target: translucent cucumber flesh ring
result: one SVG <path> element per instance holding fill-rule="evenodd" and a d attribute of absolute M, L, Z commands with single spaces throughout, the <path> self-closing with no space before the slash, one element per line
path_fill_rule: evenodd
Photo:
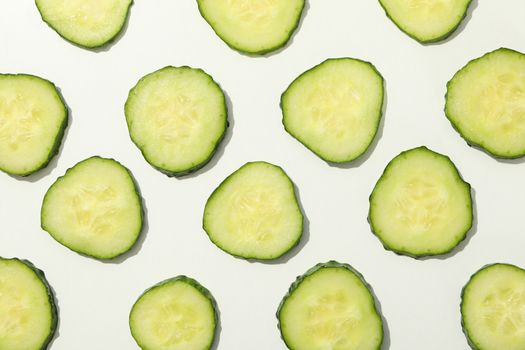
<path fill-rule="evenodd" d="M 381 120 L 384 92 L 383 79 L 372 64 L 360 60 L 349 58 L 329 59 L 307 71 L 294 80 L 281 97 L 281 107 L 283 114 L 283 125 L 288 133 L 325 161 L 336 163 L 344 163 L 349 162 L 361 156 L 368 149 L 376 134 Z"/>
<path fill-rule="evenodd" d="M 471 61 L 453 76 L 447 85 L 445 114 L 454 127 L 469 144 L 480 147 L 493 156 L 503 158 L 518 158 L 525 155 L 525 54 L 505 48 L 501 48 Z"/>
<path fill-rule="evenodd" d="M 41 225 L 53 238 L 63 245 L 76 252 L 100 259 L 112 259 L 123 254 L 131 249 L 139 238 L 143 225 L 143 215 L 142 200 L 130 171 L 115 160 L 98 157 L 93 157 L 80 162 L 70 169 L 51 186 L 45 196 L 41 211 Z"/>
<path fill-rule="evenodd" d="M 141 151 L 146 160 L 156 168 L 170 176 L 181 176 L 192 172 L 204 166 L 212 157 L 224 136 L 228 123 L 225 95 L 214 79 L 202 70 L 188 67 L 173 67 L 169 66 L 143 77 L 130 92 L 125 107 L 126 119 L 131 139 Z"/>
<path fill-rule="evenodd" d="M 68 120 L 68 112 L 65 104 L 60 94 L 54 84 L 44 79 L 35 76 L 23 74 L 0 74 L 0 169 L 7 173 L 14 175 L 27 176 L 45 167 L 58 151 Z"/>
<path fill-rule="evenodd" d="M 383 342 L 383 329 L 382 318 L 377 310 L 374 297 L 369 286 L 360 274 L 348 265 L 332 261 L 327 263 L 317 265 L 298 278 L 282 301 L 277 312 L 281 336 L 290 350 L 344 349 L 380 350 Z"/>
<path fill-rule="evenodd" d="M 458 27 L 466 16 L 470 4 L 472 0 L 379 0 L 388 17 L 393 21 L 395 25 L 409 36 L 422 43 L 429 43 L 443 40 L 450 36 Z"/>
<path fill-rule="evenodd" d="M 450 159 L 425 147 L 420 147 L 403 152 L 391 161 L 378 181 L 370 197 L 369 219 L 372 230 L 381 241 L 386 249 L 399 253 L 415 257 L 444 254 L 455 248 L 465 237 L 472 226 L 473 214 L 470 185 L 462 179 L 457 169 Z"/>
<path fill-rule="evenodd" d="M 202 16 L 225 43 L 234 49 L 244 53 L 261 55 L 281 48 L 288 42 L 298 25 L 305 5 L 305 0 L 197 0 L 199 9 Z"/>
<path fill-rule="evenodd" d="M 52 290 L 45 278 L 44 273 L 26 260 L 0 258 L 0 349 L 19 350 L 46 350 L 55 333 L 58 321 L 58 315 Z"/>
<path fill-rule="evenodd" d="M 276 259 L 291 250 L 300 240 L 303 230 L 303 216 L 297 200 L 293 183 L 281 168 L 266 162 L 252 162 L 245 165 L 236 171 L 220 184 L 207 201 L 204 212 L 203 227 L 214 244 L 230 254 L 247 259 L 259 259 L 263 260 Z"/>
<path fill-rule="evenodd" d="M 115 39 L 122 30 L 127 19 L 132 0 L 36 0 L 36 5 L 44 21 L 61 36 L 67 40 L 77 45 L 88 48 L 95 48 L 103 46 Z"/>
<path fill-rule="evenodd" d="M 196 281 L 185 276 L 179 276 L 160 283 L 145 291 L 135 303 L 130 313 L 129 322 L 132 335 L 140 347 L 144 349 L 197 350 L 207 350 L 211 348 L 214 342 L 218 320 L 215 301 L 210 292 Z"/>
<path fill-rule="evenodd" d="M 486 266 L 481 269 L 472 276 L 462 292 L 461 310 L 463 330 L 472 348 L 476 350 L 520 350 L 525 348 L 525 271 L 517 266 L 499 263 Z"/>

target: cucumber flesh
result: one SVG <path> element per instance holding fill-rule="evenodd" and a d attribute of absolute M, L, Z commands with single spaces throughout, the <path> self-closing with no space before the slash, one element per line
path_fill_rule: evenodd
<path fill-rule="evenodd" d="M 44 21 L 61 36 L 67 40 L 77 45 L 88 48 L 97 48 L 105 45 L 114 39 L 122 30 L 127 19 L 132 0 L 36 0 L 37 7 Z"/>
<path fill-rule="evenodd" d="M 281 303 L 277 313 L 281 335 L 289 349 L 294 350 L 342 349 L 380 350 L 383 340 L 383 330 L 382 319 L 376 307 L 374 298 L 368 285 L 361 275 L 348 265 L 332 262 L 319 264 L 297 279 Z"/>
<path fill-rule="evenodd" d="M 218 321 L 215 301 L 210 292 L 196 281 L 185 276 L 179 276 L 160 283 L 145 291 L 135 303 L 130 313 L 129 321 L 131 333 L 135 340 L 142 349 L 158 350 L 162 349 L 169 350 L 208 350 L 213 345 Z"/>
<path fill-rule="evenodd" d="M 447 117 L 456 129 L 469 144 L 479 146 L 493 156 L 503 158 L 517 158 L 525 155 L 525 54 L 505 48 L 502 48 L 488 53 L 481 57 L 470 62 L 454 75 L 447 85 L 447 90 L 445 111 Z"/>
<path fill-rule="evenodd" d="M 41 213 L 41 225 L 53 238 L 66 247 L 81 254 L 90 256 L 100 259 L 111 259 L 123 254 L 132 248 L 142 231 L 143 219 L 142 201 L 130 171 L 115 160 L 98 157 L 91 157 L 79 163 L 67 170 L 66 174 L 58 179 L 48 190 L 43 201 Z"/>
<path fill-rule="evenodd" d="M 444 254 L 455 248 L 465 237 L 472 225 L 473 215 L 470 185 L 462 179 L 456 167 L 448 157 L 432 151 L 425 147 L 420 147 L 403 152 L 391 161 L 378 181 L 370 197 L 369 219 L 372 230 L 382 242 L 386 249 L 402 254 L 415 257 Z"/>
<path fill-rule="evenodd" d="M 472 0 L 379 0 L 387 15 L 394 23 L 397 27 L 411 37 L 422 43 L 428 43 L 443 40 L 450 36 L 457 28 L 465 17 L 470 4 Z"/>
<path fill-rule="evenodd" d="M 0 74 L 0 170 L 10 174 L 24 176 L 29 175 L 46 166 L 58 150 L 68 119 L 67 109 L 57 89 L 51 82 L 35 76 L 22 74 L 15 75 L 9 74 Z"/>
<path fill-rule="evenodd" d="M 371 144 L 377 132 L 381 118 L 384 90 L 382 77 L 372 64 L 360 60 L 349 58 L 329 59 L 300 75 L 287 89 L 281 97 L 281 106 L 283 114 L 283 123 L 286 131 L 325 161 L 340 163 L 350 162 L 363 154 Z"/>
<path fill-rule="evenodd" d="M 148 162 L 164 173 L 177 176 L 187 174 L 200 168 L 210 160 L 223 137 L 228 124 L 227 119 L 227 109 L 224 93 L 211 76 L 201 70 L 188 67 L 166 67 L 142 78 L 130 92 L 125 108 L 126 119 L 131 138 Z"/>
<path fill-rule="evenodd" d="M 289 40 L 299 23 L 306 0 L 198 0 L 199 11 L 218 36 L 228 45 L 238 51 L 250 54 L 264 54 L 278 49 L 285 45 Z"/>
<path fill-rule="evenodd" d="M 476 350 L 520 350 L 525 349 L 525 270 L 510 264 L 492 264 L 484 267 L 474 274 L 464 288 L 462 293 L 461 312 L 463 329 L 472 348 Z"/>
<path fill-rule="evenodd" d="M 0 258 L 0 349 L 17 350 L 45 350 L 53 337 L 56 329 L 58 317 L 53 294 L 45 278 L 44 274 L 29 262 L 17 259 L 8 259 Z"/>
<path fill-rule="evenodd" d="M 267 162 L 254 162 L 246 164 L 232 174 L 220 184 L 207 201 L 204 212 L 203 227 L 214 244 L 223 250 L 232 255 L 248 259 L 258 259 L 262 260 L 275 259 L 283 255 L 295 246 L 301 238 L 303 230 L 303 216 L 297 200 L 293 183 L 281 168 Z"/>

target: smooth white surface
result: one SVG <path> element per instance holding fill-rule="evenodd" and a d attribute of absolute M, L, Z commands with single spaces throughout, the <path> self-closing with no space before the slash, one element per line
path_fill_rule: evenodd
<path fill-rule="evenodd" d="M 274 311 L 294 279 L 316 263 L 333 259 L 349 263 L 362 272 L 380 301 L 388 325 L 390 350 L 418 350 L 469 349 L 460 328 L 459 295 L 470 275 L 484 264 L 500 261 L 524 266 L 525 226 L 523 218 L 525 191 L 525 160 L 502 162 L 466 145 L 443 114 L 446 82 L 469 60 L 502 46 L 525 52 L 525 1 L 517 0 L 473 2 L 471 16 L 453 38 L 438 44 L 423 46 L 396 29 L 376 0 L 311 0 L 301 25 L 288 48 L 264 58 L 246 57 L 228 48 L 201 18 L 194 0 L 135 1 L 125 35 L 106 51 L 92 52 L 70 45 L 42 22 L 33 1 L 0 0 L 0 72 L 5 73 L 32 73 L 51 80 L 59 86 L 71 111 L 71 122 L 61 152 L 45 170 L 27 179 L 16 179 L 0 172 L 0 256 L 27 258 L 44 270 L 57 295 L 60 312 L 60 331 L 51 349 L 137 349 L 128 329 L 128 312 L 141 291 L 164 279 L 181 274 L 191 275 L 212 291 L 220 307 L 222 328 L 218 349 L 283 350 Z M 451 157 L 475 191 L 477 225 L 464 249 L 444 259 L 415 260 L 385 251 L 367 225 L 368 195 L 389 160 L 403 150 L 423 144 Z M 167 65 L 189 65 L 203 68 L 219 82 L 232 101 L 231 127 L 222 148 L 210 164 L 194 175 L 179 179 L 167 177 L 149 166 L 128 137 L 123 110 L 128 91 L 141 76 Z M 297 75 L 328 57 L 352 56 L 373 62 L 386 80 L 387 98 L 384 125 L 376 143 L 365 157 L 348 167 L 331 167 L 289 136 L 282 128 L 279 96 Z M 146 202 L 149 225 L 142 246 L 131 256 L 116 263 L 104 263 L 75 254 L 54 241 L 40 226 L 39 214 L 42 196 L 54 180 L 77 162 L 92 155 L 115 157 L 134 173 Z M 231 172 L 251 160 L 266 160 L 282 166 L 299 187 L 301 201 L 310 224 L 301 248 L 294 251 L 289 260 L 270 264 L 252 263 L 229 256 L 214 246 L 201 228 L 202 209 L 209 194 Z"/>

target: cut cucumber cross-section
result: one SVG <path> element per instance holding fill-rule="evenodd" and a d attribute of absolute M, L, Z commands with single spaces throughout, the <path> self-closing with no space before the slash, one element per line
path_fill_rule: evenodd
<path fill-rule="evenodd" d="M 210 292 L 196 281 L 186 276 L 180 276 L 163 281 L 147 290 L 141 295 L 134 305 L 130 313 L 129 320 L 130 329 L 133 337 L 140 347 L 145 350 L 207 350 L 211 348 L 214 342 L 218 320 L 218 316 L 216 303 Z"/>
<path fill-rule="evenodd" d="M 332 261 L 331 262 L 318 264 L 297 279 L 291 286 L 288 293 L 281 302 L 277 312 L 277 316 L 282 337 L 288 348 L 292 350 L 314 350 L 325 349 L 358 350 L 380 350 L 383 340 L 383 328 L 382 317 L 378 311 L 371 289 L 360 273 L 348 265 Z"/>
<path fill-rule="evenodd" d="M 454 75 L 447 85 L 445 113 L 452 124 L 468 144 L 480 147 L 493 156 L 503 158 L 516 158 L 525 156 L 525 54 L 505 48 L 500 48 L 470 62 Z"/>
<path fill-rule="evenodd" d="M 481 269 L 472 276 L 462 292 L 461 310 L 463 330 L 472 348 L 476 350 L 525 350 L 525 270 L 513 265 L 499 263 L 486 266 Z"/>
<path fill-rule="evenodd" d="M 143 224 L 143 215 L 142 200 L 134 180 L 129 170 L 113 159 L 107 159 L 96 156 L 86 159 L 66 171 L 65 175 L 57 179 L 47 192 L 43 201 L 41 212 L 41 225 L 55 240 L 68 248 L 81 254 L 100 259 L 111 259 L 123 254 L 133 247 L 140 235 Z"/>
<path fill-rule="evenodd" d="M 71 42 L 82 47 L 91 48 L 95 48 L 103 46 L 115 39 L 122 30 L 125 24 L 133 0 L 36 0 L 36 5 L 40 13 L 43 20 L 62 37 Z"/>
<path fill-rule="evenodd" d="M 192 172 L 202 167 L 210 160 L 224 136 L 228 123 L 225 95 L 213 78 L 200 69 L 196 69 L 188 67 L 174 67 L 168 66 L 142 78 L 130 92 L 125 107 L 126 120 L 132 141 L 136 144 L 147 161 L 157 169 L 169 175 L 179 176 Z"/>
<path fill-rule="evenodd" d="M 53 338 L 57 326 L 58 316 L 53 293 L 42 271 L 38 269 L 31 263 L 25 260 L 0 258 L 0 349 L 11 350 L 45 350 Z"/>
<path fill-rule="evenodd" d="M 264 54 L 278 49 L 285 46 L 299 24 L 306 0 L 197 0 L 200 13 L 220 38 L 233 49 L 250 54 Z"/>
<path fill-rule="evenodd" d="M 13 175 L 27 176 L 46 166 L 59 149 L 68 120 L 68 111 L 62 98 L 54 84 L 44 79 L 35 76 L 22 74 L 15 75 L 11 74 L 0 74 L 0 170 Z"/>
<path fill-rule="evenodd" d="M 472 226 L 473 218 L 473 210 L 470 185 L 462 179 L 456 167 L 448 157 L 432 151 L 425 147 L 419 147 L 401 153 L 389 163 L 370 196 L 369 220 L 372 230 L 381 241 L 385 248 L 400 254 L 418 257 L 444 254 L 451 251 L 464 239 Z"/>
<path fill-rule="evenodd" d="M 368 149 L 376 134 L 381 120 L 384 90 L 382 77 L 372 64 L 357 59 L 347 58 L 340 58 L 327 60 L 302 74 L 294 80 L 281 97 L 281 106 L 283 114 L 283 123 L 287 132 L 325 161 L 336 163 L 342 163 L 349 162 L 359 157 Z"/>
<path fill-rule="evenodd" d="M 300 240 L 303 230 L 303 215 L 297 200 L 294 185 L 288 176 L 280 167 L 264 162 L 252 162 L 246 164 L 232 174 L 220 184 L 207 201 L 204 212 L 203 227 L 214 244 L 229 254 L 247 259 L 269 260 L 278 258 L 293 248 Z"/>
<path fill-rule="evenodd" d="M 397 27 L 411 37 L 420 42 L 425 43 L 435 42 L 446 39 L 454 32 L 466 16 L 470 4 L 473 0 L 379 0 L 387 15 L 394 23 Z"/>

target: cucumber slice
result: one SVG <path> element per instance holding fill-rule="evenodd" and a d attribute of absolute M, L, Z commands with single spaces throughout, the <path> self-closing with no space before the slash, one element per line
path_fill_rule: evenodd
<path fill-rule="evenodd" d="M 322 159 L 329 162 L 340 163 L 350 162 L 363 154 L 371 144 L 377 132 L 381 120 L 384 90 L 382 77 L 372 64 L 357 59 L 347 58 L 339 58 L 327 60 L 302 74 L 294 80 L 281 97 L 281 106 L 283 114 L 283 123 L 286 131 Z"/>
<path fill-rule="evenodd" d="M 133 337 L 137 343 L 142 349 L 155 350 L 206 350 L 211 348 L 214 342 L 218 321 L 218 314 L 215 300 L 209 291 L 195 280 L 185 276 L 179 276 L 174 278 L 163 281 L 147 290 L 141 295 L 134 305 L 130 313 L 129 320 L 130 329 Z"/>
<path fill-rule="evenodd" d="M 0 170 L 13 175 L 27 176 L 45 167 L 58 151 L 68 120 L 68 112 L 65 104 L 60 94 L 54 84 L 44 79 L 35 76 L 23 74 L 0 74 Z"/>
<path fill-rule="evenodd" d="M 499 263 L 483 267 L 474 274 L 462 291 L 461 310 L 463 330 L 472 348 L 476 350 L 520 350 L 525 349 L 525 270 L 513 265 Z"/>
<path fill-rule="evenodd" d="M 215 32 L 227 45 L 236 50 L 244 53 L 261 55 L 279 49 L 287 43 L 299 24 L 305 4 L 305 0 L 215 0 L 197 0 L 198 6 L 201 16 L 205 19 Z"/>
<path fill-rule="evenodd" d="M 15 259 L 0 258 L 0 349 L 11 350 L 46 350 L 54 336 L 58 320 L 58 315 L 53 293 L 42 271 L 36 268 L 30 261 Z"/>
<path fill-rule="evenodd" d="M 458 27 L 462 21 L 466 16 L 469 6 L 472 0 L 379 0 L 380 3 L 387 15 L 398 28 L 414 39 L 422 43 L 429 43 L 443 40 L 450 36 Z"/>
<path fill-rule="evenodd" d="M 445 113 L 454 127 L 469 144 L 480 147 L 493 156 L 503 158 L 517 158 L 525 156 L 525 54 L 505 48 L 500 48 L 470 62 L 454 75 L 447 85 Z"/>
<path fill-rule="evenodd" d="M 372 230 L 381 241 L 386 249 L 396 253 L 416 257 L 438 255 L 450 252 L 464 239 L 472 226 L 473 214 L 470 185 L 462 179 L 456 167 L 450 159 L 425 147 L 419 147 L 401 153 L 389 163 L 370 196 L 369 220 Z"/>
<path fill-rule="evenodd" d="M 45 22 L 63 38 L 79 46 L 87 48 L 95 48 L 103 46 L 115 39 L 122 30 L 128 17 L 129 9 L 134 0 L 35 0 L 38 9 L 44 22 Z"/>
<path fill-rule="evenodd" d="M 129 170 L 113 159 L 108 159 L 95 156 L 78 163 L 73 167 L 67 170 L 64 176 L 58 178 L 48 190 L 44 198 L 41 211 L 41 226 L 57 241 L 68 248 L 78 253 L 100 259 L 112 259 L 125 253 L 133 247 L 140 235 L 143 224 L 143 214 L 142 201 L 139 191 Z"/>
<path fill-rule="evenodd" d="M 185 175 L 198 169 L 205 165 L 212 157 L 224 136 L 228 123 L 225 95 L 214 79 L 202 70 L 188 67 L 174 67 L 168 66 L 142 78 L 130 92 L 125 107 L 126 119 L 131 138 L 141 151 L 144 157 L 151 165 L 168 175 L 173 176 Z"/>
<path fill-rule="evenodd" d="M 294 185 L 283 169 L 270 163 L 262 162 L 251 162 L 246 164 L 225 179 L 210 196 L 205 207 L 203 221 L 203 227 L 212 242 L 225 252 L 238 257 L 249 259 L 269 260 L 278 258 L 292 249 L 300 240 L 303 230 L 303 215 L 296 196 Z"/>
<path fill-rule="evenodd" d="M 359 272 L 346 264 L 332 261 L 316 265 L 301 276 L 292 284 L 287 295 L 283 299 L 277 311 L 278 325 L 283 339 L 289 349 L 294 350 L 342 349 L 379 350 L 383 342 L 383 327 L 382 318 L 376 307 L 375 300 L 370 287 Z"/>

